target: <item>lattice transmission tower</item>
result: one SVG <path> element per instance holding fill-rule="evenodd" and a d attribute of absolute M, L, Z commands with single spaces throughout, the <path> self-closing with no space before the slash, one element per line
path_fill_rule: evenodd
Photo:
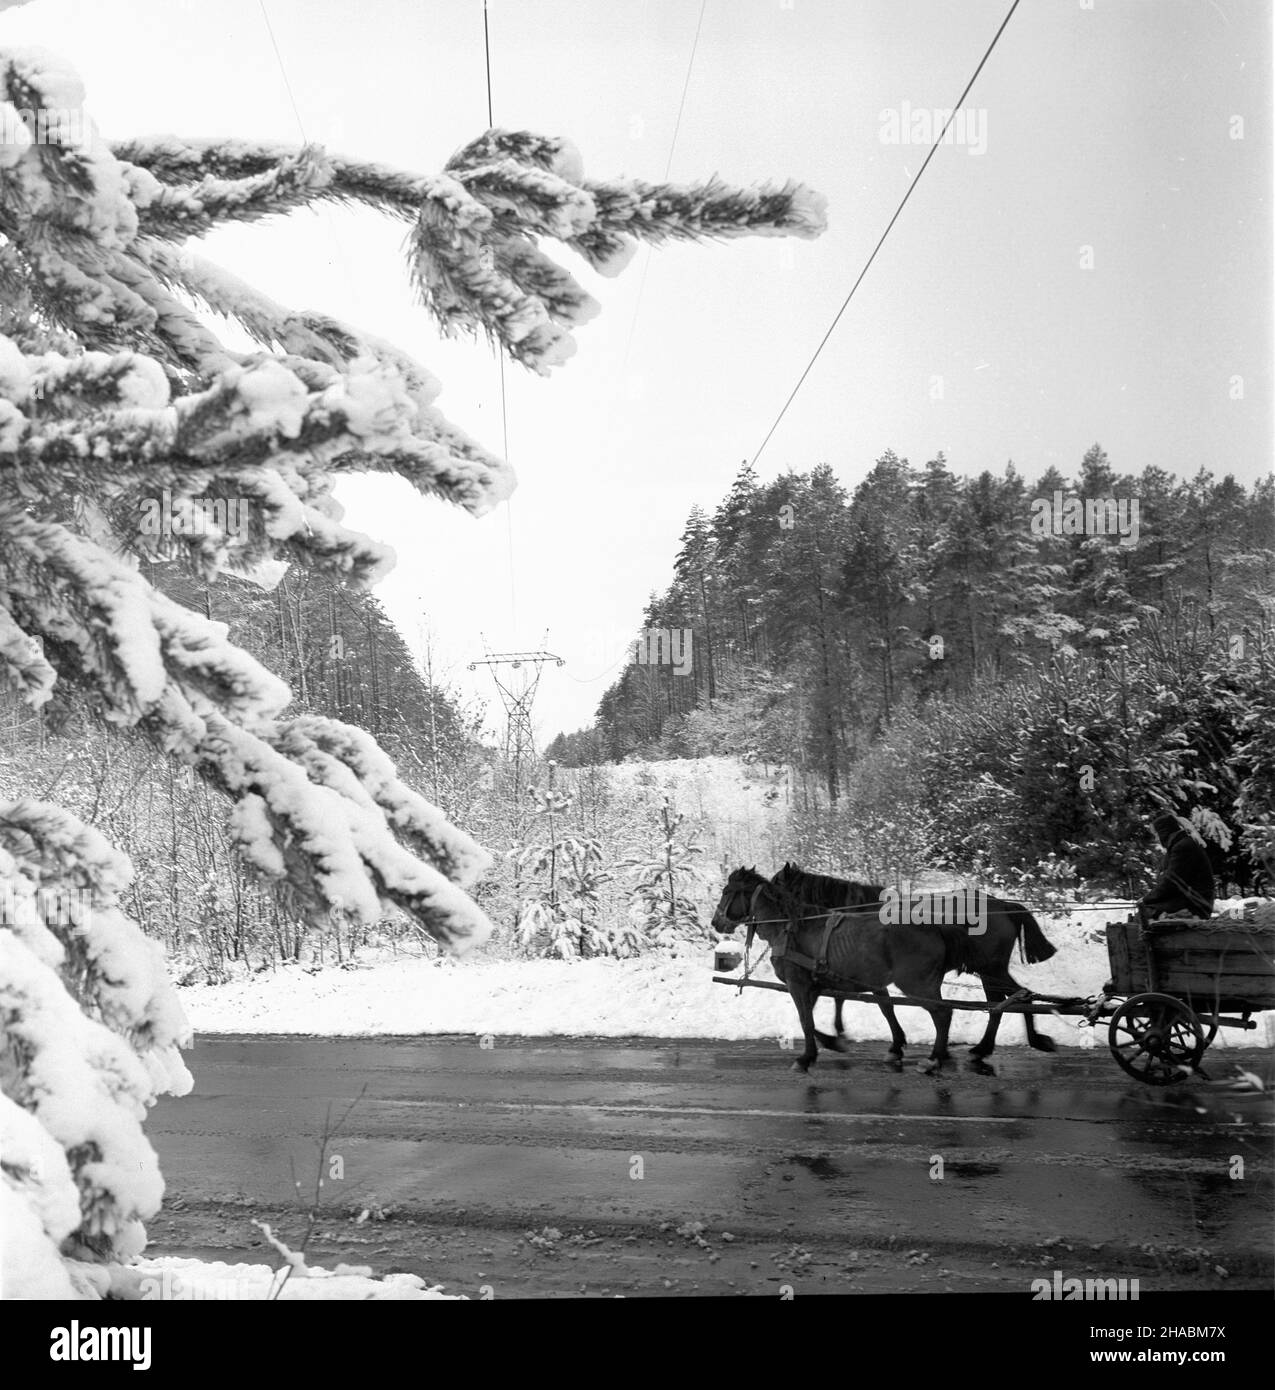
<path fill-rule="evenodd" d="M 506 714 L 505 755 L 513 769 L 515 805 L 520 804 L 524 771 L 534 759 L 534 726 L 532 716 L 535 698 L 544 666 L 551 663 L 559 667 L 565 664 L 563 659 L 545 650 L 492 653 L 484 644 L 484 656 L 468 663 L 470 672 L 483 665 L 488 668 L 498 691 Z"/>

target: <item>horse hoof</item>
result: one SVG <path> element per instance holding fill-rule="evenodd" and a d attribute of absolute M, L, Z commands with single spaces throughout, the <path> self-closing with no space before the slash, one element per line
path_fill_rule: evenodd
<path fill-rule="evenodd" d="M 939 1073 L 941 1064 L 937 1059 L 930 1059 L 919 1063 L 916 1069 L 919 1074 L 926 1075 L 935 1075 Z"/>
<path fill-rule="evenodd" d="M 1057 1051 L 1057 1045 L 1053 1039 L 1044 1035 L 1039 1035 L 1031 1040 L 1031 1045 L 1034 1049 L 1049 1053 L 1053 1053 Z"/>
<path fill-rule="evenodd" d="M 795 1073 L 804 1074 L 808 1073 L 810 1064 L 799 1060 L 793 1063 L 790 1070 Z"/>
<path fill-rule="evenodd" d="M 996 1076 L 995 1068 L 984 1060 L 981 1056 L 974 1056 L 969 1059 L 967 1068 L 976 1074 L 987 1076 Z"/>

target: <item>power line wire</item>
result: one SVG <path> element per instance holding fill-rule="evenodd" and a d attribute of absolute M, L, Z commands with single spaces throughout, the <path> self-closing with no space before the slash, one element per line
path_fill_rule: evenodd
<path fill-rule="evenodd" d="M 286 65 L 269 16 L 265 0 L 258 0 L 260 12 L 274 53 L 283 84 L 293 111 L 303 145 L 310 144 L 290 80 L 288 76 Z M 334 263 L 339 260 L 342 273 L 348 286 L 352 280 L 351 267 L 328 210 L 326 207 L 315 210 L 326 228 L 335 252 Z"/>
<path fill-rule="evenodd" d="M 626 653 L 609 667 L 593 677 L 587 678 L 574 677 L 569 671 L 563 671 L 568 678 L 580 684 L 588 684 L 596 682 L 609 674 L 628 661 L 630 653 Z"/>
<path fill-rule="evenodd" d="M 785 403 L 753 457 L 750 466 L 754 465 L 774 434 L 813 367 L 912 194 L 958 111 L 963 105 L 969 93 L 1018 6 L 1021 0 L 1014 0 L 948 117 L 939 136 L 934 142 L 890 220 Z"/>
<path fill-rule="evenodd" d="M 682 120 L 699 41 L 707 0 L 701 0 L 700 10 L 675 121 L 675 125 L 663 176 L 665 184 L 669 181 L 674 154 Z M 621 375 L 627 367 L 638 321 L 653 250 L 648 245 L 643 261 L 635 305 L 621 366 Z"/>
<path fill-rule="evenodd" d="M 664 173 L 664 181 L 667 182 L 671 171 L 673 156 L 679 133 L 701 31 L 707 0 L 701 0 L 701 4 L 697 24 L 675 121 L 674 129 Z"/>
<path fill-rule="evenodd" d="M 697 23 L 688 60 L 662 181 L 668 182 L 684 113 L 702 29 L 707 0 L 701 0 Z M 643 260 L 634 311 L 626 341 L 621 367 L 621 376 L 627 368 L 639 318 L 653 250 L 648 246 Z M 591 678 L 579 678 L 566 671 L 569 678 L 579 684 L 591 684 L 609 675 L 628 660 L 628 652 L 607 668 Z"/>
<path fill-rule="evenodd" d="M 278 67 L 301 134 L 303 143 L 308 144 L 303 122 L 287 73 L 286 68 L 268 13 L 265 0 L 259 0 L 259 6 L 268 35 L 275 54 Z"/>
<path fill-rule="evenodd" d="M 488 0 L 483 0 L 483 20 L 486 79 L 487 107 L 489 128 L 494 127 L 494 120 L 492 112 L 492 93 L 490 47 L 490 41 L 488 15 Z"/>
<path fill-rule="evenodd" d="M 505 499 L 508 561 L 510 581 L 511 640 L 517 643 L 517 609 L 514 548 L 512 521 L 512 497 Z M 488 0 L 483 0 L 483 28 L 488 128 L 494 128 L 491 68 L 491 54 Z M 505 462 L 509 460 L 507 407 L 504 355 L 501 347 L 497 345 L 496 350 L 498 364 L 502 427 L 502 449 Z"/>

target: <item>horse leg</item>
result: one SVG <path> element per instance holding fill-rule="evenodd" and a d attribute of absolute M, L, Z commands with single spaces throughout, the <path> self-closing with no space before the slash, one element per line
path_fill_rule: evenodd
<path fill-rule="evenodd" d="M 1034 1021 L 1034 1015 L 1027 1011 L 1022 1015 L 1029 1047 L 1049 1053 L 1057 1052 L 1056 1045 L 1053 1039 L 1036 1028 Z M 1007 972 L 1005 977 L 1011 988 L 1009 992 L 1016 992 L 1022 988 Z"/>
<path fill-rule="evenodd" d="M 802 1028 L 804 1043 L 803 1054 L 793 1063 L 793 1070 L 805 1074 L 817 1058 L 816 1031 L 814 1027 L 814 1011 L 815 993 L 812 982 L 807 980 L 789 982 L 789 989 L 798 1013 Z"/>
<path fill-rule="evenodd" d="M 919 999 L 943 1001 L 942 988 L 945 960 L 931 960 L 929 964 L 911 963 L 905 969 L 896 969 L 893 981 L 907 994 Z M 918 1070 L 925 1074 L 933 1074 L 939 1071 L 944 1061 L 950 1060 L 948 1040 L 953 1010 L 945 1004 L 939 1003 L 932 1007 L 926 1006 L 935 1027 L 935 1039 L 929 1061 L 918 1065 Z"/>
<path fill-rule="evenodd" d="M 815 1035 L 819 1045 L 829 1050 L 844 1054 L 848 1051 L 848 1041 L 846 1037 L 843 1022 L 843 1014 L 844 1000 L 836 997 L 834 1021 L 835 1035 L 830 1035 L 817 1031 Z"/>
<path fill-rule="evenodd" d="M 835 1028 L 836 1032 L 834 1036 L 815 1029 L 814 1036 L 819 1046 L 827 1050 L 843 1053 L 846 1049 L 842 1032 L 841 1012 L 842 1002 L 839 998 L 836 1002 Z M 818 990 L 812 986 L 811 1001 L 812 1012 L 817 1007 L 819 996 Z"/>
<path fill-rule="evenodd" d="M 890 997 L 888 990 L 874 990 L 874 997 L 890 1029 L 892 1042 L 886 1060 L 901 1069 L 905 1047 L 907 1042 L 903 1031 L 898 1022 L 894 1007 L 889 1001 Z"/>
<path fill-rule="evenodd" d="M 970 1050 L 971 1055 L 970 1064 L 972 1069 L 983 1074 L 995 1075 L 994 1070 L 984 1061 L 993 1051 L 1002 1015 L 997 1012 L 989 1012 L 984 1035 Z M 1010 991 L 989 975 L 979 975 L 988 1005 L 994 1005 L 1007 997 Z"/>
<path fill-rule="evenodd" d="M 937 1074 L 941 1069 L 943 1063 L 950 1060 L 950 1053 L 948 1049 L 948 1038 L 953 1012 L 950 1007 L 938 1007 L 928 1010 L 934 1023 L 935 1031 L 935 1040 L 929 1061 L 920 1065 L 919 1070 L 926 1074 Z M 941 997 L 941 978 L 935 992 Z"/>
<path fill-rule="evenodd" d="M 844 1039 L 845 1035 L 843 1020 L 843 1014 L 844 1000 L 838 997 L 835 1001 L 834 1029 L 839 1044 Z"/>
<path fill-rule="evenodd" d="M 815 1028 L 814 1036 L 819 1046 L 827 1050 L 843 1053 L 847 1050 L 842 1028 L 841 1009 L 842 1001 L 836 1000 L 835 1035 L 826 1033 Z M 812 996 L 812 1010 L 817 1005 L 818 995 L 816 991 Z"/>
<path fill-rule="evenodd" d="M 1024 988 L 1006 971 L 999 975 L 979 975 L 989 1003 L 998 1003 Z M 1037 1029 L 1032 1013 L 1023 1013 L 1023 1017 L 1028 1045 L 1035 1049 L 1051 1053 L 1056 1051 L 1054 1040 Z M 987 1058 L 992 1050 L 1002 1014 L 992 1012 L 989 1016 L 988 1026 L 983 1038 L 971 1051 L 975 1059 Z"/>

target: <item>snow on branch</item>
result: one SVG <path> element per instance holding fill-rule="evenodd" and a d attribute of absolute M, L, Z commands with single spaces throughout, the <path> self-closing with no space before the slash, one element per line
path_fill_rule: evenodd
<path fill-rule="evenodd" d="M 67 1299 L 77 1297 L 74 1282 L 60 1255 L 61 1244 L 77 1229 L 81 1220 L 79 1192 L 64 1149 L 32 1113 L 0 1091 L 0 1230 L 4 1238 L 4 1259 L 0 1263 L 0 1299 Z"/>
<path fill-rule="evenodd" d="M 9 685 L 17 690 L 30 705 L 37 707 L 48 700 L 56 680 L 56 672 L 44 657 L 40 644 L 17 625 L 7 607 L 0 605 L 0 670 L 6 675 Z"/>
<path fill-rule="evenodd" d="M 235 838 L 251 866 L 267 873 L 282 867 L 305 912 L 321 920 L 334 910 L 375 922 L 385 902 L 400 906 L 436 939 L 458 950 L 477 944 L 491 932 L 486 918 L 455 884 L 472 885 L 491 863 L 484 851 L 399 782 L 388 759 L 357 729 L 320 719 L 278 722 L 276 717 L 291 698 L 288 687 L 228 641 L 226 625 L 200 617 L 153 590 L 136 572 L 55 524 L 22 520 L 0 553 L 0 578 L 24 626 L 60 658 L 61 670 L 105 699 L 104 715 L 115 722 L 142 727 L 165 750 L 175 753 L 237 802 L 249 794 L 259 798 L 231 819 Z"/>
<path fill-rule="evenodd" d="M 600 183 L 585 178 L 579 153 L 567 142 L 521 132 L 490 130 L 455 154 L 444 170 L 455 182 L 437 187 L 422 203 L 413 229 L 414 277 L 429 307 L 445 330 L 482 328 L 498 339 L 511 356 L 542 374 L 575 352 L 569 328 L 588 321 L 597 311 L 596 302 L 533 245 L 535 236 L 552 236 L 577 250 L 598 272 L 614 276 L 628 264 L 639 241 L 756 235 L 818 236 L 825 227 L 825 200 L 795 182 L 737 190 L 714 179 L 684 187 L 631 180 Z"/>
<path fill-rule="evenodd" d="M 189 1045 L 190 1029 L 167 973 L 163 951 L 121 910 L 118 900 L 133 878 L 131 864 L 101 834 L 54 804 L 27 799 L 0 804 L 0 924 L 14 932 L 43 963 L 61 971 L 67 987 L 83 1008 L 149 1058 L 155 1076 L 165 1081 L 165 1089 L 186 1085 L 189 1079 L 176 1049 Z"/>
<path fill-rule="evenodd" d="M 364 730 L 334 719 L 313 715 L 296 718 L 281 725 L 276 745 L 305 765 L 314 779 L 334 787 L 363 804 L 378 807 L 400 836 L 419 854 L 461 887 L 469 888 L 485 874 L 493 862 L 490 854 L 447 822 L 441 811 L 400 781 L 391 760 Z"/>
<path fill-rule="evenodd" d="M 375 338 L 362 339 L 329 320 L 323 330 L 331 343 L 343 340 L 360 351 L 340 369 L 307 358 L 266 356 L 220 370 L 207 388 L 170 399 L 168 380 L 157 362 L 130 351 L 113 354 L 91 352 L 70 359 L 51 354 L 26 358 L 7 337 L 0 340 L 0 488 L 8 477 L 24 498 L 61 493 L 90 467 L 102 494 L 140 498 L 166 487 L 185 497 L 201 495 L 212 478 L 251 488 L 244 471 L 286 458 L 291 490 L 302 504 L 329 490 L 328 474 L 355 471 L 396 471 L 421 490 L 445 497 L 477 515 L 489 510 L 512 491 L 509 467 L 448 423 L 430 403 L 438 383 L 403 355 Z M 297 526 L 269 534 L 305 546 L 308 518 L 293 509 Z M 316 560 L 334 552 L 331 531 L 322 528 L 314 546 Z"/>
<path fill-rule="evenodd" d="M 568 273 L 537 248 L 537 238 L 552 237 L 574 248 L 603 274 L 614 275 L 629 262 L 638 242 L 762 235 L 818 236 L 825 227 L 824 199 L 795 182 L 735 189 L 714 178 L 685 187 L 632 180 L 597 182 L 586 179 L 579 153 L 568 142 L 519 131 L 490 130 L 458 151 L 440 175 L 423 176 L 330 156 L 314 147 L 162 139 L 121 141 L 113 148 L 120 159 L 164 182 L 164 191 L 138 210 L 141 228 L 148 237 L 167 239 L 229 220 L 250 220 L 323 201 L 368 205 L 411 223 L 412 277 L 425 303 L 445 332 L 485 330 L 514 358 L 541 374 L 571 355 L 575 348 L 568 329 L 592 319 L 599 307 Z"/>
<path fill-rule="evenodd" d="M 317 719 L 286 721 L 249 732 L 213 715 L 207 721 L 207 735 L 197 751 L 199 771 L 243 805 L 231 823 L 242 856 L 261 873 L 284 876 L 299 905 L 314 920 L 336 912 L 370 922 L 378 919 L 385 903 L 400 907 L 438 941 L 458 954 L 486 940 L 492 928 L 487 918 L 460 887 L 427 861 L 412 854 L 396 840 L 387 811 L 402 834 L 464 884 L 475 880 L 491 862 L 483 850 L 449 825 L 423 799 L 412 800 L 344 724 Z M 356 776 L 361 760 L 375 779 L 370 789 Z"/>
<path fill-rule="evenodd" d="M 113 722 L 131 725 L 163 708 L 176 690 L 193 716 L 216 709 L 246 721 L 273 717 L 292 697 L 287 686 L 248 655 L 226 641 L 227 627 L 189 611 L 152 588 L 137 571 L 56 523 L 13 518 L 0 551 L 0 590 L 7 592 L 12 614 L 28 634 L 39 637 L 61 673 L 89 686 L 104 700 L 104 715 Z M 170 747 L 181 746 L 176 727 L 164 741 Z"/>
<path fill-rule="evenodd" d="M 331 168 L 318 147 L 307 146 L 282 157 L 265 171 L 231 180 L 208 174 L 191 186 L 163 185 L 147 203 L 139 219 L 148 235 L 171 239 L 204 233 L 226 221 L 253 221 L 309 204 L 332 178 Z"/>
<path fill-rule="evenodd" d="M 77 1241 L 90 1253 L 117 1252 L 126 1256 L 140 1253 L 146 1239 L 140 1222 L 159 1209 L 164 1187 L 155 1155 L 145 1138 L 141 1123 L 153 1094 L 150 1075 L 130 1046 L 100 1023 L 83 1014 L 53 970 L 37 959 L 12 932 L 0 930 L 0 1027 L 8 1050 L 21 1064 L 10 1068 L 4 1095 L 32 1114 L 62 1149 L 79 1185 L 80 1218 Z"/>
<path fill-rule="evenodd" d="M 0 1205 L 15 1227 L 5 1231 L 6 1264 L 21 1257 L 25 1275 L 52 1292 L 63 1288 L 56 1272 L 56 1253 L 69 1247 L 89 1255 L 138 1253 L 145 1242 L 141 1222 L 158 1209 L 163 1186 L 155 1157 L 140 1127 L 146 1109 L 160 1093 L 186 1094 L 193 1084 L 178 1050 L 191 1044 L 190 1028 L 167 972 L 163 951 L 117 905 L 132 875 L 128 862 L 97 832 L 54 805 L 24 800 L 0 804 L 0 1024 L 9 1064 L 0 1069 Z"/>

